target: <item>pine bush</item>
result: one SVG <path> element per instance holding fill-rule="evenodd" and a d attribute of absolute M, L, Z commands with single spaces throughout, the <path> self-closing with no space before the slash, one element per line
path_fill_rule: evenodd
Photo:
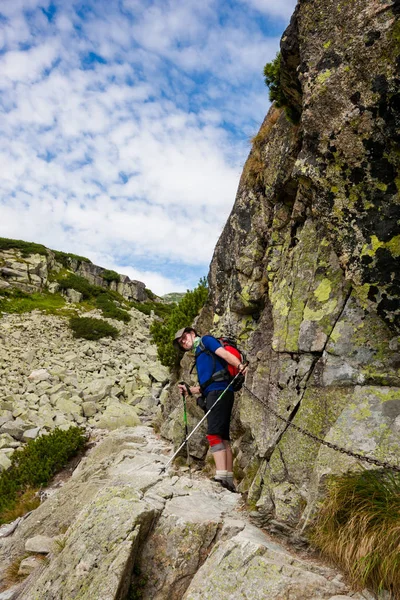
<path fill-rule="evenodd" d="M 76 338 L 83 338 L 89 340 L 97 340 L 103 337 L 111 337 L 115 340 L 119 333 L 117 328 L 114 327 L 102 319 L 98 319 L 89 317 L 71 317 L 69 324 L 73 332 L 73 336 Z"/>
<path fill-rule="evenodd" d="M 264 79 L 265 83 L 269 89 L 269 98 L 271 102 L 275 102 L 276 107 L 284 107 L 288 120 L 295 124 L 299 123 L 300 115 L 298 111 L 291 103 L 285 94 L 281 84 L 281 55 L 278 51 L 274 60 L 264 66 Z"/>
<path fill-rule="evenodd" d="M 86 262 L 92 264 L 90 260 L 88 258 L 78 255 L 70 253 L 66 253 L 61 251 L 57 251 L 53 250 L 53 252 L 55 256 L 56 261 L 62 264 L 65 268 L 69 268 L 71 265 L 71 261 L 74 260 L 78 262 Z"/>
<path fill-rule="evenodd" d="M 65 290 L 70 288 L 75 290 L 81 293 L 84 299 L 88 299 L 97 294 L 96 293 L 96 286 L 91 285 L 85 278 L 76 275 L 72 273 L 68 273 L 67 275 L 59 279 L 58 282 L 60 289 Z"/>
<path fill-rule="evenodd" d="M 112 281 L 119 282 L 120 280 L 120 275 L 116 272 L 112 270 L 104 270 L 101 275 L 101 276 L 105 281 L 112 282 Z"/>
<path fill-rule="evenodd" d="M 24 257 L 28 256 L 31 254 L 40 254 L 45 256 L 47 255 L 47 251 L 46 247 L 40 244 L 18 240 L 6 238 L 0 238 L 0 250 L 8 250 L 13 249 L 20 250 Z"/>
<path fill-rule="evenodd" d="M 96 306 L 100 308 L 104 317 L 113 318 L 125 322 L 129 322 L 131 318 L 129 314 L 125 310 L 118 308 L 108 294 L 104 293 L 97 296 L 96 301 Z"/>
<path fill-rule="evenodd" d="M 206 279 L 202 278 L 195 289 L 187 292 L 179 304 L 173 307 L 169 315 L 162 323 L 157 321 L 153 323 L 150 330 L 157 347 L 159 359 L 163 365 L 172 368 L 176 364 L 178 357 L 172 343 L 176 331 L 183 327 L 191 325 L 194 319 L 199 313 L 206 301 L 208 296 L 208 288 Z"/>
<path fill-rule="evenodd" d="M 66 431 L 56 429 L 48 435 L 41 436 L 35 440 L 29 441 L 23 449 L 17 451 L 12 455 L 10 468 L 0 474 L 0 523 L 4 522 L 4 513 L 14 507 L 18 500 L 18 495 L 31 487 L 37 488 L 46 485 L 54 475 L 66 465 L 68 461 L 84 447 L 86 439 L 84 431 L 78 427 L 72 427 Z"/>

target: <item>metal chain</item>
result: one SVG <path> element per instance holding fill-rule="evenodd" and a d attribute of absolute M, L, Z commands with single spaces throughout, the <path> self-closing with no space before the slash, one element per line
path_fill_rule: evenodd
<path fill-rule="evenodd" d="M 260 398 L 245 385 L 242 386 L 255 398 L 270 412 L 277 418 L 293 428 L 300 433 L 325 446 L 341 453 L 368 463 L 377 465 L 385 469 L 400 472 L 400 466 L 390 464 L 390 463 L 357 453 L 356 453 L 332 443 L 326 441 L 311 433 L 278 414 L 274 409 L 270 407 L 268 403 Z"/>

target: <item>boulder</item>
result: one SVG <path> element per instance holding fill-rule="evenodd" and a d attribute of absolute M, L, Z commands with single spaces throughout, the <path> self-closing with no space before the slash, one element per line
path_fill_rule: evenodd
<path fill-rule="evenodd" d="M 68 399 L 59 398 L 54 405 L 55 409 L 60 412 L 64 413 L 66 415 L 72 415 L 73 417 L 76 415 L 81 416 L 83 413 L 81 404 L 75 404 L 72 400 Z"/>
<path fill-rule="evenodd" d="M 68 301 L 72 303 L 80 303 L 83 297 L 82 293 L 71 288 L 66 289 L 66 296 Z"/>
<path fill-rule="evenodd" d="M 15 439 L 11 436 L 9 434 L 5 433 L 0 435 L 0 449 L 14 447 L 13 445 L 16 443 Z"/>
<path fill-rule="evenodd" d="M 37 568 L 44 563 L 38 558 L 33 556 L 32 557 L 28 557 L 22 560 L 19 567 L 18 571 L 18 575 L 25 576 L 29 575 Z"/>
<path fill-rule="evenodd" d="M 18 417 L 13 421 L 8 421 L 1 426 L 0 431 L 2 433 L 7 433 L 14 438 L 21 441 L 24 431 L 30 428 L 30 424 L 27 423 Z"/>
<path fill-rule="evenodd" d="M 95 379 L 84 389 L 84 393 L 83 397 L 85 401 L 89 401 L 96 402 L 100 401 L 111 393 L 114 382 L 107 379 Z"/>
<path fill-rule="evenodd" d="M 31 372 L 32 373 L 28 376 L 28 380 L 34 382 L 38 382 L 47 380 L 51 378 L 51 376 L 49 372 L 45 369 L 39 369 Z"/>
<path fill-rule="evenodd" d="M 41 554 L 48 554 L 53 550 L 54 546 L 54 538 L 48 537 L 44 535 L 38 535 L 34 537 L 27 540 L 25 544 L 25 551 L 29 552 Z"/>
<path fill-rule="evenodd" d="M 88 418 L 93 416 L 98 412 L 98 408 L 95 402 L 91 401 L 87 401 L 82 403 L 82 405 L 83 415 Z"/>
<path fill-rule="evenodd" d="M 109 404 L 104 412 L 97 421 L 97 426 L 102 429 L 107 429 L 111 430 L 123 427 L 133 427 L 140 424 L 140 420 L 134 407 L 125 404 L 114 402 Z"/>
<path fill-rule="evenodd" d="M 40 431 L 40 427 L 38 427 L 31 429 L 27 430 L 23 433 L 22 440 L 23 441 L 27 442 L 28 441 L 36 439 L 39 435 Z"/>
<path fill-rule="evenodd" d="M 0 472 L 6 470 L 10 468 L 11 464 L 11 462 L 7 455 L 4 451 L 0 451 Z"/>
<path fill-rule="evenodd" d="M 151 377 L 157 382 L 164 384 L 167 382 L 170 376 L 170 372 L 169 369 L 159 364 L 155 364 L 150 366 L 148 370 Z"/>

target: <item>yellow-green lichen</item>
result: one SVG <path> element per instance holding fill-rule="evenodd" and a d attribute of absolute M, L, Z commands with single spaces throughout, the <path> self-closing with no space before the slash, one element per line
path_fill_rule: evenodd
<path fill-rule="evenodd" d="M 332 299 L 325 304 L 322 308 L 315 310 L 310 309 L 308 306 L 305 307 L 303 316 L 305 321 L 320 321 L 326 316 L 333 313 L 337 306 L 337 299 Z"/>
<path fill-rule="evenodd" d="M 334 424 L 341 413 L 347 405 L 352 394 L 352 388 L 325 388 L 321 394 L 321 389 L 311 387 L 306 390 L 299 410 L 295 417 L 294 422 L 322 439 Z M 314 464 L 317 459 L 319 444 L 289 427 L 278 446 L 291 481 L 295 483 L 302 483 L 311 473 Z M 275 473 L 271 473 L 273 478 Z"/>
<path fill-rule="evenodd" d="M 391 388 L 387 387 L 389 388 L 374 388 L 374 395 L 380 399 L 382 403 L 389 401 L 398 400 L 400 400 L 400 389 L 398 388 Z"/>
<path fill-rule="evenodd" d="M 331 291 L 331 283 L 329 279 L 325 278 L 320 282 L 320 283 L 317 288 L 314 292 L 315 297 L 317 298 L 319 302 L 325 302 L 329 299 Z"/>
<path fill-rule="evenodd" d="M 323 44 L 323 48 L 326 49 L 327 49 L 331 46 L 332 42 L 333 41 L 329 40 L 327 42 Z"/>
<path fill-rule="evenodd" d="M 384 248 L 388 249 L 393 256 L 396 257 L 400 256 L 400 235 L 394 237 L 387 242 L 383 242 L 378 239 L 376 235 L 372 235 L 370 243 L 363 246 L 361 254 L 363 256 L 368 256 L 375 257 L 376 251 L 380 248 Z"/>
<path fill-rule="evenodd" d="M 391 252 L 392 256 L 396 257 L 400 256 L 400 235 L 397 235 L 390 240 L 385 244 L 386 248 Z"/>
<path fill-rule="evenodd" d="M 317 83 L 322 84 L 326 82 L 332 74 L 331 70 L 328 69 L 324 71 L 317 76 L 316 81 Z"/>
<path fill-rule="evenodd" d="M 337 343 L 341 336 L 340 327 L 341 324 L 340 323 L 336 325 L 330 335 L 330 339 L 335 343 Z"/>
<path fill-rule="evenodd" d="M 369 244 L 365 244 L 362 249 L 361 255 L 364 256 L 371 256 L 371 257 L 375 256 L 377 249 L 383 246 L 384 246 L 384 242 L 381 242 L 375 235 L 371 235 L 371 243 Z"/>

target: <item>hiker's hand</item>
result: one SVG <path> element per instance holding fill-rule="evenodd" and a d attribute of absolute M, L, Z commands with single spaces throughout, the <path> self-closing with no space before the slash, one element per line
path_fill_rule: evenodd
<path fill-rule="evenodd" d="M 200 393 L 200 386 L 187 386 L 184 384 L 179 383 L 178 386 L 179 389 L 181 393 L 182 394 L 186 396 L 189 395 L 189 389 L 191 395 Z"/>
<path fill-rule="evenodd" d="M 181 394 L 185 396 L 188 396 L 188 390 L 186 386 L 187 385 L 182 384 L 178 384 L 178 388 L 179 388 Z"/>
<path fill-rule="evenodd" d="M 240 363 L 238 366 L 238 371 L 244 375 L 246 374 L 248 367 L 248 363 Z"/>

